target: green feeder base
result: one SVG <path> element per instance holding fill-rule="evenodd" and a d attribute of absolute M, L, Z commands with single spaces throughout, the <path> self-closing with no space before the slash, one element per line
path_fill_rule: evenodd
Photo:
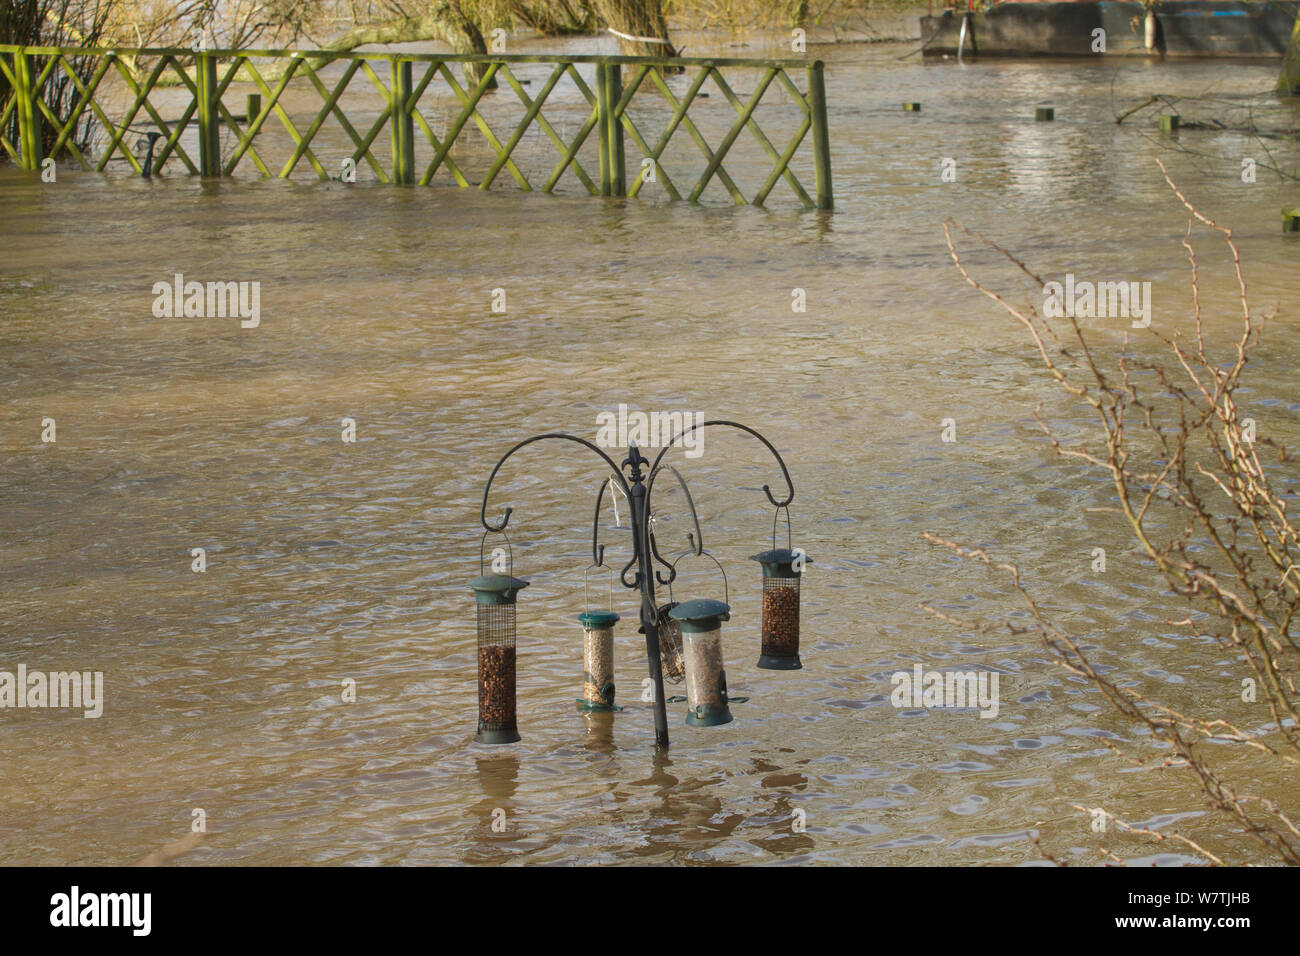
<path fill-rule="evenodd" d="M 803 668 L 798 654 L 791 657 L 762 654 L 759 659 L 757 666 L 762 669 L 783 670 L 794 670 Z"/>
<path fill-rule="evenodd" d="M 584 699 L 575 699 L 578 710 L 582 712 L 599 713 L 609 712 L 610 713 L 623 711 L 623 707 L 616 705 L 594 704 L 588 704 Z"/>
<path fill-rule="evenodd" d="M 731 722 L 733 718 L 728 707 L 724 705 L 720 707 L 708 705 L 698 705 L 695 709 L 688 711 L 685 723 L 689 726 L 715 726 Z"/>
<path fill-rule="evenodd" d="M 516 728 L 502 730 L 480 729 L 475 736 L 476 743 L 491 744 L 509 744 L 522 740 Z"/>

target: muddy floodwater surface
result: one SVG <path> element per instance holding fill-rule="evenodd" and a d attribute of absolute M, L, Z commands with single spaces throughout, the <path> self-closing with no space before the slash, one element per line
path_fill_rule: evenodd
<path fill-rule="evenodd" d="M 6 167 L 0 175 L 0 669 L 102 671 L 103 716 L 53 709 L 0 712 L 0 862 L 47 864 L 127 864 L 187 832 L 202 809 L 209 835 L 181 864 L 559 863 L 1008 864 L 1040 861 L 1031 832 L 1064 859 L 1095 862 L 1102 841 L 1072 805 L 1104 806 L 1131 821 L 1213 838 L 1200 798 L 1177 774 L 1116 759 L 1107 741 L 1142 742 L 1088 685 L 1068 679 L 1033 639 L 967 633 L 922 613 L 919 603 L 986 618 L 1016 607 L 1002 579 L 927 544 L 923 530 L 986 547 L 1015 562 L 1059 621 L 1154 698 L 1176 705 L 1236 693 L 1240 678 L 1210 641 L 1164 623 L 1179 611 L 1114 519 L 1107 479 L 1052 455 L 1033 410 L 1083 435 L 1087 418 L 1047 384 L 1023 331 L 953 270 L 940 224 L 949 215 L 997 240 L 1046 276 L 1151 282 L 1152 325 L 1167 329 L 1188 322 L 1183 213 L 1152 160 L 1157 154 L 1205 212 L 1236 228 L 1255 305 L 1284 305 L 1248 374 L 1252 412 L 1283 440 L 1296 439 L 1295 243 L 1280 233 L 1278 211 L 1295 193 L 1265 171 L 1243 184 L 1243 157 L 1295 168 L 1294 144 L 1204 129 L 1161 140 L 1151 115 L 1117 126 L 1113 116 L 1154 92 L 1234 98 L 1272 88 L 1276 64 L 899 61 L 908 44 L 825 48 L 837 210 L 805 213 L 777 191 L 769 208 L 609 199 L 470 190 L 238 178 L 202 184 L 176 168 L 154 180 L 62 170 L 55 185 Z M 773 545 L 764 484 L 781 489 L 780 470 L 753 439 L 709 429 L 699 457 L 669 453 L 690 483 L 709 548 L 728 570 L 732 612 L 721 637 L 733 722 L 687 728 L 684 703 L 669 705 L 671 751 L 656 755 L 634 596 L 615 589 L 614 678 L 621 712 L 582 714 L 584 581 L 599 460 L 575 446 L 532 446 L 510 461 L 493 489 L 490 518 L 513 506 L 514 573 L 532 582 L 518 597 L 518 744 L 475 745 L 478 666 L 470 579 L 479 574 L 479 502 L 489 469 L 517 439 L 555 429 L 595 439 L 599 414 L 620 406 L 743 421 L 767 435 L 791 465 L 794 542 L 812 556 L 800 589 L 799 671 L 760 670 L 762 569 L 748 557 Z M 894 707 L 891 675 L 917 666 L 997 673 L 997 712 Z M 154 282 L 191 279 L 260 283 L 260 321 L 154 317 Z M 1203 242 L 1210 332 L 1232 332 L 1235 289 L 1222 247 Z M 683 560 L 673 598 L 723 598 L 721 577 L 708 561 Z M 656 532 L 665 551 L 684 551 L 690 521 L 666 482 Z M 970 265 L 1019 301 L 1036 301 L 1023 277 L 971 248 Z M 1175 846 L 1117 839 L 1105 844 L 1146 862 L 1192 862 Z M 625 504 L 619 529 L 608 511 L 601 534 L 616 569 L 629 559 Z M 1098 342 L 1115 349 L 1127 323 L 1096 319 Z M 592 607 L 604 609 L 609 590 L 594 580 Z M 1036 105 L 1054 106 L 1056 122 L 1034 122 Z M 56 421 L 57 441 L 41 442 L 43 419 Z M 1106 573 L 1091 570 L 1097 547 L 1109 553 Z"/>

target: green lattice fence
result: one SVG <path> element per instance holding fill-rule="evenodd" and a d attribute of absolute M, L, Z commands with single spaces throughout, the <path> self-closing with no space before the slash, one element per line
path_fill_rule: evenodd
<path fill-rule="evenodd" d="M 137 173 L 181 166 L 194 175 L 231 176 L 254 169 L 263 177 L 368 175 L 381 182 L 422 185 L 442 181 L 485 190 L 509 178 L 522 190 L 552 192 L 565 181 L 592 195 L 637 197 L 653 184 L 670 199 L 698 201 L 712 184 L 736 203 L 764 204 L 781 182 L 803 206 L 830 209 L 832 196 L 823 66 L 820 61 L 576 56 L 395 54 L 157 49 L 107 50 L 0 46 L 0 66 L 13 92 L 0 109 L 0 148 L 25 169 L 40 168 L 43 124 L 58 130 L 52 153 L 98 172 L 125 162 Z M 57 70 L 71 77 L 78 94 L 68 115 L 58 117 L 40 94 Z M 74 133 L 89 119 L 97 126 L 93 149 L 78 149 Z M 73 55 L 96 63 L 89 80 L 82 80 L 70 67 Z M 760 156 L 727 169 L 741 142 Z M 471 64 L 480 76 L 476 84 L 456 74 Z M 16 126 L 16 142 L 2 134 Z"/>

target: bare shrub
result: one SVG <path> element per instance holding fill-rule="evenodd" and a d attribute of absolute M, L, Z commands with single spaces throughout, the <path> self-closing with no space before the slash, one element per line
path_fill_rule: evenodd
<path fill-rule="evenodd" d="M 1155 568 L 1189 613 L 1170 623 L 1215 638 L 1227 667 L 1240 670 L 1270 714 L 1265 723 L 1256 703 L 1237 709 L 1199 694 L 1195 708 L 1176 709 L 1144 695 L 1131 674 L 1099 668 L 1029 592 L 1017 566 L 927 532 L 930 541 L 1005 573 L 1030 613 L 1019 622 L 964 622 L 924 605 L 926 611 L 955 624 L 1039 635 L 1061 666 L 1095 686 L 1118 713 L 1144 727 L 1169 749 L 1163 765 L 1189 774 L 1224 827 L 1226 847 L 1215 852 L 1176 832 L 1159 833 L 1107 816 L 1128 832 L 1182 843 L 1216 865 L 1247 853 L 1249 843 L 1286 865 L 1300 863 L 1300 831 L 1280 801 L 1254 792 L 1262 779 L 1293 779 L 1300 756 L 1296 704 L 1296 676 L 1300 650 L 1292 633 L 1300 607 L 1300 570 L 1296 567 L 1298 533 L 1281 486 L 1289 460 L 1285 447 L 1257 431 L 1236 400 L 1251 351 L 1258 347 L 1268 317 L 1253 314 L 1233 232 L 1198 211 L 1157 159 L 1168 186 L 1189 215 L 1183 244 L 1189 264 L 1193 331 L 1164 334 L 1153 326 L 1139 334 L 1152 335 L 1151 349 L 1135 349 L 1127 330 L 1117 351 L 1086 337 L 1077 318 L 1050 319 L 1032 307 L 1017 307 L 973 277 L 957 252 L 953 233 L 960 231 L 999 253 L 1042 288 L 1047 285 L 1020 260 L 980 235 L 949 220 L 943 226 L 954 265 L 971 286 L 1000 305 L 1025 328 L 1050 379 L 1101 425 L 1098 442 L 1068 445 L 1034 412 L 1057 455 L 1109 475 L 1117 506 L 1141 556 Z M 1213 344 L 1202 320 L 1201 277 L 1193 236 L 1203 231 L 1223 242 L 1230 253 L 1240 313 L 1230 342 Z"/>

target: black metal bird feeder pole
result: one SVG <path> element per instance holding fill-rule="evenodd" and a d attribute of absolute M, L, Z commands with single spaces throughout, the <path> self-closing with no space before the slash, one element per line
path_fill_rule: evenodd
<path fill-rule="evenodd" d="M 630 503 L 633 545 L 638 567 L 637 576 L 642 598 L 640 614 L 642 628 L 645 633 L 649 673 L 654 689 L 654 720 L 657 746 L 666 749 L 669 745 L 665 696 L 664 691 L 653 577 L 652 572 L 650 534 L 647 517 L 647 496 L 641 464 L 649 464 L 633 443 L 622 465 L 630 466 L 628 498 Z"/>
<path fill-rule="evenodd" d="M 594 451 L 604 460 L 630 504 L 633 557 L 622 570 L 620 580 L 624 587 L 641 592 L 640 622 L 645 634 L 648 670 L 654 691 L 654 719 L 656 743 L 659 748 L 668 749 L 669 738 L 654 581 L 667 585 L 676 577 L 674 566 L 660 555 L 650 525 L 652 480 L 668 450 L 694 431 L 709 426 L 734 427 L 752 435 L 765 445 L 778 462 L 788 490 L 784 500 L 776 500 L 767 484 L 761 489 L 776 508 L 787 507 L 794 497 L 794 489 L 784 461 L 769 441 L 752 428 L 736 422 L 716 420 L 703 422 L 683 430 L 661 449 L 653 464 L 643 456 L 634 442 L 629 445 L 627 456 L 618 466 L 601 448 L 586 440 L 566 433 L 545 433 L 521 441 L 504 454 L 489 475 L 483 494 L 480 517 L 483 527 L 490 532 L 504 532 L 514 509 L 507 507 L 498 523 L 488 521 L 486 510 L 492 482 L 507 460 L 525 446 L 547 439 L 557 439 L 577 443 Z M 602 562 L 604 547 L 593 541 L 596 563 Z M 668 569 L 667 577 L 653 567 L 655 560 Z M 627 575 L 634 565 L 637 571 L 630 579 Z M 642 468 L 651 465 L 648 472 Z"/>

